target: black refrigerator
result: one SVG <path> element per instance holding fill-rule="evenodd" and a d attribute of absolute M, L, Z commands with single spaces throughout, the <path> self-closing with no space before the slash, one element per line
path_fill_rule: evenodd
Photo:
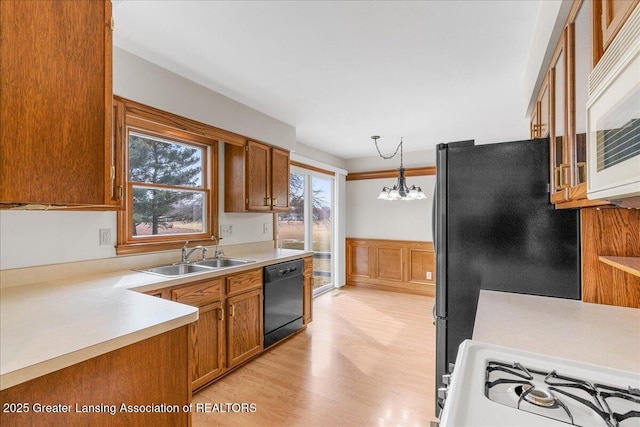
<path fill-rule="evenodd" d="M 436 302 L 434 308 L 434 320 L 436 327 L 436 416 L 442 403 L 438 397 L 437 389 L 444 386 L 441 376 L 449 371 L 449 364 L 455 362 L 458 346 L 472 335 L 480 289 L 574 299 L 581 299 L 579 211 L 574 209 L 556 210 L 549 200 L 549 139 L 539 139 L 476 146 L 472 140 L 438 145 L 436 151 L 437 172 L 433 206 L 434 242 L 436 261 Z"/>

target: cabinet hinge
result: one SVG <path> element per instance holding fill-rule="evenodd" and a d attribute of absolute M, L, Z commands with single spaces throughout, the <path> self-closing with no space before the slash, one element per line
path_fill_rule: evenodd
<path fill-rule="evenodd" d="M 110 23 L 110 27 L 111 31 L 114 31 L 115 25 L 115 21 L 113 17 L 112 16 Z"/>
<path fill-rule="evenodd" d="M 249 199 L 247 198 L 246 197 L 245 202 L 248 206 L 249 202 Z"/>

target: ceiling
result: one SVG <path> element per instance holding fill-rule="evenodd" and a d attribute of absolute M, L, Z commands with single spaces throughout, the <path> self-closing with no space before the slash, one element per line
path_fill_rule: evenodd
<path fill-rule="evenodd" d="M 382 154 L 391 154 L 402 136 L 405 152 L 431 149 L 439 143 L 472 138 L 481 143 L 527 138 L 529 131 L 525 113 L 530 94 L 524 93 L 523 78 L 541 1 L 162 1 L 116 1 L 113 12 L 116 22 L 114 44 L 119 47 L 295 127 L 298 142 L 346 159 L 377 155 L 370 136 L 379 135 Z"/>

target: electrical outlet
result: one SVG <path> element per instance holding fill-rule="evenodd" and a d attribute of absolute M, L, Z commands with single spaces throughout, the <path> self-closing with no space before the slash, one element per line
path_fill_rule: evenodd
<path fill-rule="evenodd" d="M 106 228 L 104 229 L 99 229 L 99 245 L 110 245 L 111 243 L 111 230 L 110 228 Z"/>
<path fill-rule="evenodd" d="M 231 224 L 221 224 L 220 227 L 220 236 L 223 237 L 227 237 L 232 236 L 233 232 L 233 225 Z"/>
<path fill-rule="evenodd" d="M 268 223 L 263 223 L 263 234 L 267 234 L 269 230 Z"/>
<path fill-rule="evenodd" d="M 428 271 L 427 273 L 426 271 L 426 279 L 428 280 L 432 280 L 432 272 Z"/>

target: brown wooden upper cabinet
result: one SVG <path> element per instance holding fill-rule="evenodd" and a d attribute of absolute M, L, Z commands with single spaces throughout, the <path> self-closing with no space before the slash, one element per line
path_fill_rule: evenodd
<path fill-rule="evenodd" d="M 574 0 L 565 26 L 553 53 L 550 66 L 546 73 L 546 77 L 536 97 L 536 104 L 531 115 L 532 137 L 536 138 L 545 137 L 545 123 L 548 124 L 550 143 L 550 165 L 551 201 L 558 208 L 573 208 L 603 205 L 607 202 L 588 200 L 586 192 L 586 109 L 588 98 L 588 79 L 592 69 L 596 64 L 610 40 L 603 46 L 603 33 L 613 37 L 640 0 L 613 1 L 609 0 L 594 0 L 590 2 L 579 0 Z M 605 31 L 604 23 L 610 30 Z"/>
<path fill-rule="evenodd" d="M 97 205 L 111 207 L 120 205 L 119 192 L 115 185 L 114 151 L 112 144 L 112 26 L 111 1 L 62 2 L 54 0 L 30 1 L 4 0 L 0 3 L 0 90 L 2 97 L 0 110 L 0 204 Z"/>
<path fill-rule="evenodd" d="M 225 143 L 225 212 L 283 212 L 289 210 L 289 152 L 263 143 L 249 140 L 244 147 Z"/>

